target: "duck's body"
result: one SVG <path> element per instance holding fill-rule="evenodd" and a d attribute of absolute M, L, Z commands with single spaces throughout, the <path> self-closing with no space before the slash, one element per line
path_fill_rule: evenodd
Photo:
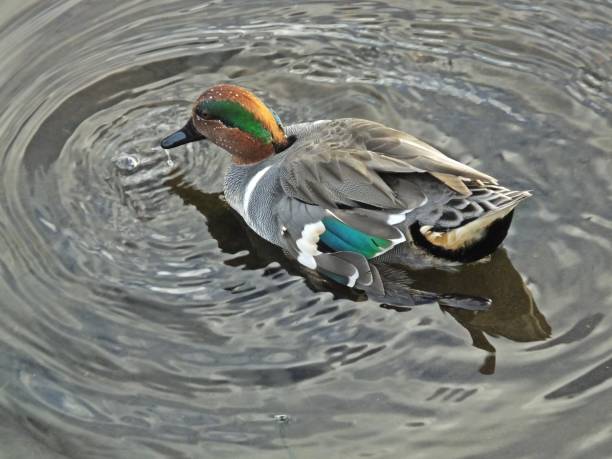
<path fill-rule="evenodd" d="M 284 128 L 276 123 L 283 135 L 271 130 L 268 137 L 249 138 L 243 148 L 228 144 L 227 138 L 247 132 L 255 132 L 251 125 L 240 125 L 223 113 L 198 113 L 199 107 L 222 94 L 234 104 L 244 97 L 259 105 L 251 112 L 271 124 L 270 118 L 256 112 L 264 105 L 246 90 L 230 85 L 220 85 L 204 93 L 195 105 L 193 123 L 165 140 L 162 146 L 171 147 L 205 136 L 213 141 L 219 130 L 225 130 L 222 139 L 215 142 L 232 152 L 235 160 L 225 176 L 225 194 L 228 202 L 258 235 L 284 249 L 306 267 L 317 270 L 339 282 L 351 286 L 381 290 L 379 274 L 370 261 L 382 260 L 403 263 L 416 267 L 475 261 L 491 253 L 506 236 L 513 210 L 530 193 L 512 191 L 497 185 L 494 178 L 449 158 L 434 148 L 410 135 L 367 120 L 345 119 L 298 124 Z M 257 149 L 250 157 L 248 148 Z"/>

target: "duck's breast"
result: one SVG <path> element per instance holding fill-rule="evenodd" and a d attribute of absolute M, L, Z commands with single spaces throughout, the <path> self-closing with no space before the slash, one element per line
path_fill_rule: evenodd
<path fill-rule="evenodd" d="M 280 241 L 280 229 L 276 228 L 276 220 L 274 215 L 275 205 L 284 195 L 278 177 L 279 172 L 276 162 L 264 161 L 254 166 L 232 166 L 226 175 L 224 188 L 226 199 L 230 206 L 240 214 L 249 227 L 253 229 L 257 234 L 270 242 L 279 245 Z"/>

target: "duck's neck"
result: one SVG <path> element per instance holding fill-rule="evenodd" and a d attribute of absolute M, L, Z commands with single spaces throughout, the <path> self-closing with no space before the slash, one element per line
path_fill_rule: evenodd
<path fill-rule="evenodd" d="M 239 165 L 244 165 L 255 164 L 273 155 L 276 151 L 275 147 L 273 143 L 266 143 L 238 129 L 226 129 L 218 129 L 210 138 L 216 144 L 227 151 L 232 155 L 232 163 Z"/>
<path fill-rule="evenodd" d="M 266 159 L 271 156 L 271 153 L 260 153 L 250 152 L 246 155 L 238 154 L 232 154 L 232 164 L 242 166 L 247 165 L 254 165 Z"/>

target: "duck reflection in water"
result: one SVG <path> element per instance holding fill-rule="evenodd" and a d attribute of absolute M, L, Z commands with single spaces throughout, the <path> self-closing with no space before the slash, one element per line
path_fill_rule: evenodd
<path fill-rule="evenodd" d="M 551 327 L 537 307 L 530 291 L 508 257 L 505 249 L 499 249 L 492 254 L 489 260 L 458 266 L 451 269 L 428 269 L 412 270 L 405 267 L 381 264 L 377 265 L 384 283 L 387 295 L 381 298 L 371 293 L 348 288 L 303 267 L 285 255 L 282 250 L 256 235 L 224 201 L 220 193 L 206 193 L 185 182 L 181 176 L 166 182 L 172 193 L 178 195 L 187 204 L 193 206 L 206 217 L 208 230 L 223 252 L 232 253 L 247 252 L 226 262 L 230 265 L 241 266 L 251 269 L 261 269 L 276 261 L 289 272 L 304 277 L 309 287 L 315 291 L 329 291 L 336 297 L 360 301 L 372 300 L 380 302 L 382 307 L 392 312 L 407 312 L 414 306 L 437 303 L 442 310 L 449 314 L 470 333 L 474 346 L 489 353 L 479 372 L 490 375 L 495 369 L 495 348 L 487 337 L 502 337 L 518 342 L 531 342 L 547 339 L 551 333 Z"/>

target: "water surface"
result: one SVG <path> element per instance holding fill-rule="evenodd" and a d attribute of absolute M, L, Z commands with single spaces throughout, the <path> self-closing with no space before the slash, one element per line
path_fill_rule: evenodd
<path fill-rule="evenodd" d="M 612 84 L 612 8 L 607 1 L 390 2 L 104 1 L 3 1 L 0 23 L 0 284 L 0 457 L 251 458 L 606 457 L 611 449 L 612 303 Z M 534 197 L 518 209 L 508 240 L 490 261 L 450 271 L 431 270 L 396 274 L 423 290 L 489 297 L 493 302 L 489 312 L 458 311 L 432 305 L 396 310 L 309 274 L 253 234 L 227 206 L 220 193 L 228 155 L 207 143 L 165 152 L 158 147 L 158 140 L 184 122 L 192 100 L 205 88 L 225 80 L 254 89 L 287 123 L 350 116 L 368 118 L 415 134 L 454 157 L 498 177 L 508 187 L 533 190 Z"/>

